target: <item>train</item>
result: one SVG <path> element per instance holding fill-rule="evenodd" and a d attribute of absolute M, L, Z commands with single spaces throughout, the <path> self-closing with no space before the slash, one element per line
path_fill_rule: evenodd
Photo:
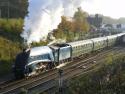
<path fill-rule="evenodd" d="M 18 54 L 17 54 L 14 65 L 13 66 L 13 72 L 15 76 L 15 78 L 19 78 L 28 77 L 39 74 L 40 73 L 44 71 L 46 71 L 52 69 L 61 64 L 67 62 L 65 61 L 70 61 L 77 57 L 79 57 L 81 55 L 85 55 L 89 53 L 101 50 L 105 48 L 114 46 L 120 44 L 118 43 L 122 43 L 123 36 L 125 36 L 125 33 L 121 33 L 113 35 L 103 37 L 95 38 L 84 40 L 77 41 L 66 43 L 60 43 L 48 46 L 43 46 L 35 47 L 28 49 L 23 49 L 23 51 Z"/>

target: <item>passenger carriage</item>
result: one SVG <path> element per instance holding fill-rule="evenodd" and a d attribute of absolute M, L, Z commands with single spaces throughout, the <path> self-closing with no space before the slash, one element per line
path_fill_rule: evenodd
<path fill-rule="evenodd" d="M 71 45 L 72 49 L 72 56 L 73 58 L 81 55 L 87 53 L 91 52 L 93 49 L 93 42 L 90 40 L 83 40 L 81 41 L 71 42 L 67 44 Z"/>
<path fill-rule="evenodd" d="M 119 37 L 117 35 L 113 35 L 111 36 L 107 36 L 108 40 L 108 47 L 110 47 L 116 45 L 117 41 L 117 37 Z"/>
<path fill-rule="evenodd" d="M 119 33 L 121 34 L 117 34 L 117 44 L 120 45 L 118 44 L 122 45 L 125 45 L 125 33 Z"/>
<path fill-rule="evenodd" d="M 94 44 L 93 48 L 93 51 L 100 50 L 106 47 L 107 47 L 108 43 L 107 42 L 107 37 L 98 37 L 100 38 L 95 38 L 90 40 L 93 41 L 93 46 Z"/>

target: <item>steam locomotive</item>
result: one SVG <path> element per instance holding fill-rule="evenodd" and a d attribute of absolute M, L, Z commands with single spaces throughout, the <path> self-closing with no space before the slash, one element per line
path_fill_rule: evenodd
<path fill-rule="evenodd" d="M 119 34 L 96 38 L 85 40 L 78 41 L 67 43 L 51 45 L 52 46 L 44 46 L 36 47 L 29 49 L 25 49 L 20 53 L 16 56 L 16 59 L 13 67 L 13 71 L 15 75 L 16 78 L 28 77 L 31 76 L 36 75 L 44 71 L 54 68 L 56 66 L 60 65 L 62 62 L 65 63 L 65 61 L 69 61 L 76 57 L 89 53 L 93 51 L 97 51 L 104 48 L 113 46 L 117 44 L 122 42 L 122 38 L 125 34 L 125 33 L 119 33 Z"/>

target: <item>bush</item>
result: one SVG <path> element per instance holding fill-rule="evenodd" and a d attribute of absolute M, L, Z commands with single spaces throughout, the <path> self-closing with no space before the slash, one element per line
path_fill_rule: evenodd
<path fill-rule="evenodd" d="M 27 93 L 28 91 L 26 89 L 22 88 L 20 93 L 18 94 L 29 94 Z"/>
<path fill-rule="evenodd" d="M 70 83 L 68 90 L 67 89 L 68 93 L 66 94 L 125 94 L 125 89 L 124 91 L 125 83 L 125 56 L 120 56 L 120 57 L 115 59 L 115 60 L 112 61 L 112 63 L 106 64 L 107 65 L 101 67 L 97 70 L 84 75 L 78 78 L 76 78 L 72 79 L 69 83 Z"/>
<path fill-rule="evenodd" d="M 17 54 L 21 49 L 21 40 L 22 40 L 20 36 L 21 30 L 22 32 L 23 24 L 23 20 L 21 19 L 0 19 L 0 75 L 6 75 L 7 72 L 8 74 L 11 70 L 12 63 L 13 63 Z"/>
<path fill-rule="evenodd" d="M 23 25 L 23 19 L 0 19 L 0 29 L 1 29 L 6 32 L 20 33 L 21 33 Z"/>
<path fill-rule="evenodd" d="M 13 63 L 17 53 L 21 50 L 21 46 L 20 48 L 21 45 L 19 43 L 15 43 L 11 41 L 6 39 L 7 38 L 0 37 L 0 74 L 4 74 L 10 71 L 12 63 Z"/>

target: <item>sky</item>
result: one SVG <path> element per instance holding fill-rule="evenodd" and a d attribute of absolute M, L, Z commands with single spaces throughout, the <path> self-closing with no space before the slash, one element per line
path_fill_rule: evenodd
<path fill-rule="evenodd" d="M 84 10 L 90 14 L 94 14 L 98 13 L 104 15 L 105 16 L 109 16 L 113 18 L 116 18 L 117 19 L 121 17 L 125 17 L 125 11 L 124 13 L 125 5 L 125 0 L 84 0 L 84 3 L 83 1 L 82 6 L 83 10 Z"/>

